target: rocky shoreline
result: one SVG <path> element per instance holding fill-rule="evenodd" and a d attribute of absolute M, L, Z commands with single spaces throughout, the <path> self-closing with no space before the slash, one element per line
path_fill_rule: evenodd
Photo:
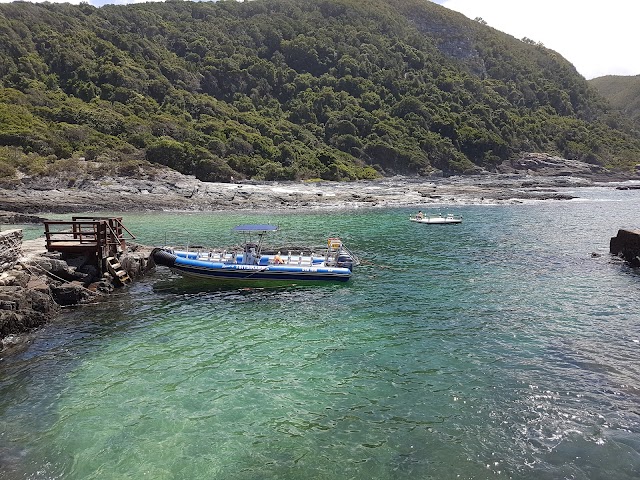
<path fill-rule="evenodd" d="M 99 301 L 123 285 L 117 279 L 107 273 L 101 275 L 96 268 L 81 257 L 74 262 L 64 260 L 60 253 L 46 251 L 44 239 L 22 241 L 22 230 L 14 229 L 0 232 L 0 352 L 4 353 L 20 347 L 27 341 L 29 332 L 47 323 L 57 315 L 62 308 L 78 306 Z M 133 243 L 119 260 L 131 278 L 141 277 L 151 265 L 147 262 L 151 250 Z"/>
<path fill-rule="evenodd" d="M 142 172 L 136 177 L 113 177 L 73 179 L 57 178 L 25 178 L 0 185 L 0 219 L 1 223 L 20 223 L 28 221 L 28 216 L 37 214 L 112 211 L 210 211 L 251 209 L 342 208 L 407 206 L 431 204 L 513 203 L 531 200 L 567 200 L 575 197 L 557 190 L 566 187 L 580 187 L 636 179 L 640 180 L 640 175 L 612 174 L 592 165 L 540 154 L 530 154 L 515 161 L 502 165 L 497 173 L 450 177 L 395 177 L 372 181 L 359 181 L 344 183 L 323 181 L 313 182 L 269 182 L 207 183 L 168 169 L 155 169 L 151 172 Z"/>

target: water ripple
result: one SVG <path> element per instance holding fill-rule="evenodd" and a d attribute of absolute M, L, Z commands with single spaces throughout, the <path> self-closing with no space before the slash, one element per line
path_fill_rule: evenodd
<path fill-rule="evenodd" d="M 69 314 L 62 322 L 44 329 L 30 348 L 0 363 L 0 415 L 7 426 L 0 438 L 1 478 L 318 478 L 405 478 L 632 479 L 640 473 L 640 368 L 636 362 L 640 339 L 638 277 L 617 263 L 592 255 L 615 230 L 609 222 L 636 214 L 632 197 L 623 197 L 608 214 L 595 219 L 588 203 L 459 208 L 466 221 L 453 228 L 426 228 L 403 221 L 409 210 L 370 210 L 347 215 L 307 214 L 279 217 L 277 223 L 297 232 L 299 243 L 310 242 L 339 227 L 348 232 L 349 246 L 367 261 L 346 286 L 212 289 L 194 286 L 160 271 L 112 302 Z M 221 216 L 221 224 L 238 218 Z"/>

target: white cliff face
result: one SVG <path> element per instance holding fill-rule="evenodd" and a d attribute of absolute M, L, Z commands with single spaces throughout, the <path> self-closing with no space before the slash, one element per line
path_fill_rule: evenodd
<path fill-rule="evenodd" d="M 485 78 L 487 74 L 486 66 L 480 54 L 474 44 L 472 27 L 476 27 L 473 23 L 467 31 L 460 26 L 470 21 L 460 14 L 449 12 L 449 14 L 456 19 L 455 23 L 450 20 L 452 18 L 432 16 L 425 18 L 418 15 L 410 18 L 418 30 L 434 39 L 434 43 L 437 50 L 445 56 L 463 62 L 473 74 L 481 78 Z"/>

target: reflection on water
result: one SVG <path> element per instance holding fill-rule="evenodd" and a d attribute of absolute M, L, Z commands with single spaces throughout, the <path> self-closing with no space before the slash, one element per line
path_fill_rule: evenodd
<path fill-rule="evenodd" d="M 451 208 L 466 219 L 454 229 L 409 223 L 404 209 L 288 215 L 273 213 L 270 219 L 301 244 L 309 244 L 330 232 L 341 236 L 364 261 L 347 285 L 211 288 L 206 284 L 194 285 L 162 269 L 106 303 L 74 311 L 40 331 L 29 348 L 0 362 L 0 414 L 4 426 L 0 441 L 0 478 L 418 478 L 637 479 L 640 471 L 640 387 L 637 354 L 640 343 L 640 276 L 607 255 L 608 240 L 621 225 L 639 220 L 633 191 L 584 190 L 598 200 L 496 207 L 474 206 Z M 208 219 L 194 235 L 209 236 L 212 244 L 226 244 L 228 224 L 252 222 L 235 214 Z M 170 214 L 127 219 L 142 243 L 179 218 Z"/>
<path fill-rule="evenodd" d="M 271 280 L 259 281 L 254 280 L 249 282 L 240 280 L 213 281 L 209 279 L 191 278 L 186 278 L 182 277 L 177 274 L 170 274 L 168 271 L 164 270 L 166 277 L 161 279 L 154 283 L 153 288 L 154 292 L 187 293 L 211 293 L 215 292 L 256 293 L 263 291 L 275 293 L 291 289 L 316 292 L 325 289 L 334 290 L 345 286 L 345 282 L 329 282 L 325 281 L 311 282 L 297 282 L 293 280 L 269 281 Z"/>

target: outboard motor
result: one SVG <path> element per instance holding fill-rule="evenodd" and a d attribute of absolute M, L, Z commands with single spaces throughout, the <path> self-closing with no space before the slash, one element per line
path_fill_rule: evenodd
<path fill-rule="evenodd" d="M 360 265 L 357 257 L 345 247 L 340 238 L 334 237 L 328 238 L 328 245 L 327 258 L 335 259 L 335 266 L 352 270 L 354 266 Z"/>
<path fill-rule="evenodd" d="M 338 255 L 336 263 L 337 268 L 338 267 L 347 268 L 350 270 L 352 270 L 354 263 L 354 261 L 352 257 L 348 252 L 342 251 Z"/>

